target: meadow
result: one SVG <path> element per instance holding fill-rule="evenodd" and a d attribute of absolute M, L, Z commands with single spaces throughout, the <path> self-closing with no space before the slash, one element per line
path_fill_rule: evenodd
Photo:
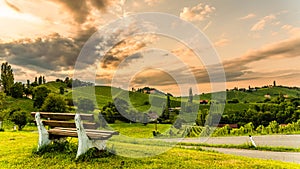
<path fill-rule="evenodd" d="M 38 153 L 34 153 L 37 147 L 38 133 L 31 127 L 25 127 L 24 131 L 10 131 L 0 132 L 0 168 L 70 168 L 190 168 L 188 169 L 195 168 L 299 168 L 300 166 L 296 164 L 269 160 L 264 160 L 227 155 L 214 152 L 205 151 L 200 148 L 191 150 L 192 149 L 173 148 L 159 155 L 145 158 L 132 158 L 124 157 L 107 153 L 101 156 L 96 156 L 90 155 L 86 158 L 81 160 L 75 160 L 76 151 L 76 139 L 72 139 L 71 141 L 75 146 L 66 146 L 64 150 L 52 149 L 48 149 L 50 152 Z M 129 148 L 135 144 L 128 142 L 121 145 L 124 149 Z M 144 145 L 139 145 L 142 150 Z"/>

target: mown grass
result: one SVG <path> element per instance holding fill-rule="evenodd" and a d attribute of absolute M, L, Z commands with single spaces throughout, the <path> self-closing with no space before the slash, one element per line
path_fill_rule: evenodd
<path fill-rule="evenodd" d="M 299 168 L 300 166 L 296 164 L 276 161 L 255 159 L 222 154 L 213 152 L 208 152 L 200 150 L 191 150 L 175 148 L 156 156 L 145 158 L 128 158 L 107 153 L 102 156 L 95 155 L 95 151 L 89 151 L 89 154 L 85 158 L 77 160 L 75 159 L 76 153 L 76 139 L 70 141 L 71 145 L 64 145 L 64 149 L 56 149 L 57 147 L 48 152 L 38 153 L 34 153 L 37 145 L 38 136 L 38 132 L 21 131 L 23 132 L 0 132 L 0 168 L 60 168 L 190 168 L 188 169 L 195 168 Z M 123 143 L 124 150 L 132 145 Z M 139 145 L 142 150 L 143 146 Z"/>
<path fill-rule="evenodd" d="M 151 123 L 146 125 L 146 126 L 140 123 L 116 123 L 114 124 L 110 124 L 110 127 L 117 131 L 121 134 L 129 137 L 140 138 L 153 138 L 153 133 L 152 133 L 155 129 L 155 124 L 153 124 Z M 163 133 L 170 129 L 171 125 L 172 124 L 157 124 L 157 128 L 160 133 Z"/>
<path fill-rule="evenodd" d="M 263 146 L 259 146 L 255 147 L 249 143 L 250 144 L 245 143 L 245 144 L 236 145 L 232 144 L 214 144 L 196 143 L 180 143 L 177 145 L 181 146 L 185 146 L 202 147 L 207 147 L 224 148 L 230 148 L 241 149 L 256 150 L 265 151 L 282 152 L 300 152 L 300 148 L 284 147 L 279 147 Z"/>

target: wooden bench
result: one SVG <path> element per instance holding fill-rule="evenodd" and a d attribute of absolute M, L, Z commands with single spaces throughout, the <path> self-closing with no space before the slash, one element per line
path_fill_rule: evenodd
<path fill-rule="evenodd" d="M 35 117 L 35 119 L 39 133 L 38 150 L 43 146 L 50 144 L 53 140 L 68 137 L 78 137 L 78 149 L 77 153 L 76 158 L 83 154 L 91 148 L 95 147 L 100 150 L 106 149 L 106 141 L 114 135 L 118 135 L 119 133 L 114 131 L 102 130 L 95 130 L 99 127 L 94 121 L 94 114 L 81 114 L 63 113 L 41 112 L 32 112 L 31 115 Z M 44 126 L 49 126 L 48 131 Z"/>

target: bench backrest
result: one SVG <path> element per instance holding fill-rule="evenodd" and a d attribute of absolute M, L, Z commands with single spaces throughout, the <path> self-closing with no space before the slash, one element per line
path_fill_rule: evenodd
<path fill-rule="evenodd" d="M 43 119 L 42 121 L 45 126 L 56 127 L 72 128 L 76 128 L 75 121 L 74 123 L 75 114 L 71 113 L 62 113 L 44 112 L 40 112 L 40 118 Z M 85 129 L 96 129 L 100 126 L 98 124 L 94 123 L 94 115 L 92 114 L 80 114 L 80 117 L 83 122 L 83 125 Z M 31 115 L 34 117 L 37 112 L 31 112 Z"/>

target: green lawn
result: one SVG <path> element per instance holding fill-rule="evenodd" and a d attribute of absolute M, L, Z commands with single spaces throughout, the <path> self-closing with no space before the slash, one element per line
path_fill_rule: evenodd
<path fill-rule="evenodd" d="M 155 129 L 155 125 L 153 124 L 147 124 L 146 126 L 142 124 L 138 123 L 116 123 L 114 124 L 110 124 L 110 127 L 117 131 L 121 134 L 129 137 L 140 138 L 152 138 L 153 136 L 152 130 L 153 132 Z M 159 124 L 158 123 L 157 128 L 160 133 L 165 133 L 169 128 L 170 130 L 171 124 Z"/>
<path fill-rule="evenodd" d="M 222 154 L 213 152 L 208 152 L 200 150 L 191 150 L 174 148 L 162 154 L 156 156 L 145 158 L 128 158 L 114 155 L 98 158 L 91 158 L 90 160 L 82 161 L 75 161 L 76 151 L 72 150 L 57 152 L 52 152 L 41 155 L 32 154 L 32 151 L 37 147 L 38 132 L 29 130 L 16 132 L 7 131 L 5 132 L 0 132 L 0 168 L 58 168 L 135 168 L 193 168 L 299 168 L 300 165 L 295 164 L 269 160 L 254 159 Z M 129 149 L 134 144 L 126 143 L 122 143 L 123 150 Z M 144 145 L 138 145 L 142 150 Z M 74 138 L 73 142 L 77 140 Z"/>

